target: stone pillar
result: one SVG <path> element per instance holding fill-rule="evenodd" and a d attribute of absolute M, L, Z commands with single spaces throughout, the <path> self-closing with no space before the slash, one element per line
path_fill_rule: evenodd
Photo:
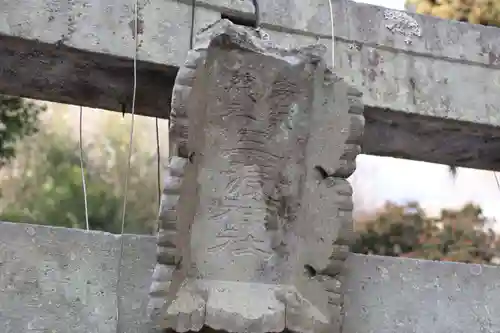
<path fill-rule="evenodd" d="M 172 150 L 161 204 L 157 262 L 150 292 L 151 318 L 158 327 L 172 329 L 179 332 L 198 331 L 205 327 L 232 332 L 279 332 L 286 329 L 302 333 L 340 332 L 342 315 L 341 271 L 348 249 L 339 244 L 340 239 L 352 225 L 352 191 L 345 178 L 354 171 L 359 127 L 363 125 L 358 94 L 327 68 L 323 59 L 326 47 L 317 45 L 296 49 L 280 49 L 264 38 L 260 32 L 221 20 L 203 31 L 177 78 L 173 94 L 170 138 Z"/>

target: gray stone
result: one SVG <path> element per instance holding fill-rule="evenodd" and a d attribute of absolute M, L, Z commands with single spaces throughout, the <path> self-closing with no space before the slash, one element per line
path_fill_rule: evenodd
<path fill-rule="evenodd" d="M 277 47 L 254 30 L 235 25 L 226 20 L 221 20 L 202 32 L 177 78 L 172 102 L 171 141 L 173 154 L 167 174 L 161 211 L 176 211 L 177 230 L 168 231 L 170 242 L 164 240 L 165 229 L 160 229 L 158 243 L 159 250 L 179 254 L 178 259 L 165 260 L 159 256 L 150 293 L 152 317 L 157 325 L 179 331 L 199 330 L 205 325 L 217 330 L 255 332 L 281 331 L 286 328 L 299 332 L 320 332 L 331 330 L 332 316 L 329 307 L 342 305 L 342 295 L 329 295 L 314 272 L 326 272 L 332 265 L 336 267 L 335 276 L 342 271 L 343 259 L 332 258 L 333 246 L 345 221 L 338 219 L 338 210 L 353 209 L 342 204 L 353 195 L 349 184 L 343 179 L 336 180 L 331 177 L 339 167 L 345 143 L 351 135 L 348 86 L 327 68 L 322 58 L 325 49 L 319 45 L 290 50 Z M 160 271 L 168 271 L 171 276 L 169 284 L 159 280 Z M 176 167 L 183 180 L 173 180 Z M 345 199 L 331 200 L 339 196 Z"/>
<path fill-rule="evenodd" d="M 344 332 L 413 332 L 417 333 L 432 332 L 440 333 L 455 332 L 498 332 L 500 328 L 500 319 L 497 314 L 500 313 L 500 282 L 498 278 L 500 271 L 500 267 L 466 264 L 371 256 L 351 255 L 347 260 L 345 273 Z"/>
<path fill-rule="evenodd" d="M 500 35 L 497 28 L 472 25 L 390 10 L 385 8 L 342 0 L 334 2 L 336 73 L 363 92 L 363 103 L 366 107 L 366 128 L 362 142 L 363 152 L 367 154 L 397 157 L 476 168 L 498 170 L 500 166 L 496 137 L 500 136 L 500 120 L 498 116 L 500 71 Z M 19 0 L 0 0 L 0 93 L 121 111 L 130 112 L 134 48 L 132 3 L 125 0 L 118 0 L 111 3 L 95 1 Z M 191 1 L 151 0 L 139 2 L 139 24 L 137 113 L 165 118 L 169 117 L 170 97 L 177 70 L 183 63 L 188 52 L 191 26 Z M 330 17 L 327 0 L 261 1 L 264 30 L 282 46 L 297 46 L 319 42 L 331 49 Z M 197 5 L 194 26 L 195 32 L 218 20 L 223 12 L 248 16 L 254 11 L 251 1 L 221 0 L 214 1 L 200 0 Z M 353 161 L 345 160 L 341 176 L 351 173 L 355 166 Z"/>
<path fill-rule="evenodd" d="M 108 333 L 115 333 L 117 325 L 116 316 L 120 311 L 120 322 L 118 333 L 148 333 L 149 319 L 147 315 L 147 291 L 151 283 L 151 275 L 155 260 L 154 256 L 155 242 L 153 237 L 123 235 L 124 249 L 119 287 L 117 290 L 118 277 L 118 255 L 120 251 L 120 238 L 114 235 L 98 232 L 85 232 L 80 230 L 0 222 L 0 325 L 5 333 L 68 332 L 68 327 L 75 333 L 99 332 Z M 117 291 L 120 293 L 120 305 L 117 309 Z"/>
<path fill-rule="evenodd" d="M 0 239 L 0 325 L 5 333 L 28 332 L 67 332 L 69 326 L 76 332 L 113 332 L 116 325 L 116 280 L 118 265 L 116 258 L 118 247 L 117 239 L 111 235 L 93 232 L 88 233 L 76 232 L 70 229 L 54 228 L 17 224 L 1 223 Z"/>
<path fill-rule="evenodd" d="M 148 306 L 147 291 L 151 284 L 155 260 L 154 252 L 155 248 L 154 237 L 134 235 L 123 235 L 123 258 L 120 270 L 120 276 L 118 292 L 120 297 L 120 301 L 118 310 L 120 317 L 118 332 L 129 333 L 153 333 L 150 328 L 151 322 L 148 316 Z M 119 249 L 120 243 L 119 236 L 108 235 L 116 239 L 117 248 Z M 118 262 L 118 250 L 114 257 Z M 106 273 L 111 277 L 114 276 L 110 273 Z M 114 328 L 111 332 L 115 333 Z"/>
<path fill-rule="evenodd" d="M 123 108 L 130 113 L 133 81 L 133 58 L 135 51 L 133 2 L 122 0 L 107 2 L 77 0 L 73 1 L 45 0 L 12 1 L 0 0 L 0 25 L 0 89 L 2 93 L 112 110 L 121 112 Z M 139 1 L 138 33 L 137 108 L 150 115 L 154 108 L 159 116 L 168 117 L 168 108 L 158 106 L 170 104 L 170 91 L 159 93 L 158 86 L 171 86 L 178 66 L 183 60 L 188 49 L 191 24 L 191 7 L 186 4 L 167 0 L 150 2 Z"/>
<path fill-rule="evenodd" d="M 197 0 L 197 6 L 205 7 L 218 10 L 222 13 L 236 15 L 248 18 L 254 18 L 255 10 L 253 0 Z M 187 3 L 190 3 L 190 0 L 183 0 Z"/>
<path fill-rule="evenodd" d="M 118 256 L 120 238 L 112 234 L 69 229 L 0 222 L 0 326 L 5 333 L 30 333 L 49 332 L 66 333 L 70 327 L 72 333 L 116 333 L 116 291 Z M 337 280 L 327 277 L 316 278 L 329 290 L 338 293 L 338 286 L 344 293 L 344 306 L 331 308 L 332 320 L 331 333 L 343 325 L 343 332 L 369 333 L 374 332 L 434 332 L 438 333 L 459 332 L 499 332 L 500 320 L 496 314 L 500 312 L 500 296 L 499 267 L 396 258 L 356 255 L 351 254 L 348 258 L 341 278 Z M 125 235 L 120 294 L 121 301 L 119 333 L 156 333 L 146 313 L 151 275 L 155 264 L 154 255 L 156 246 L 154 237 Z M 168 279 L 168 271 L 154 271 L 163 280 Z M 204 327 L 202 333 L 216 333 L 211 329 Z"/>

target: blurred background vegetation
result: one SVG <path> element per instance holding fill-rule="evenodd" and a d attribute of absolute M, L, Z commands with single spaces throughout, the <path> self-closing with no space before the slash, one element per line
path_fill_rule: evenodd
<path fill-rule="evenodd" d="M 48 109 L 44 104 L 25 101 L 18 98 L 4 97 L 0 102 L 0 127 L 4 129 L 0 133 L 0 160 L 4 162 L 0 169 L 0 220 L 6 221 L 55 225 L 64 227 L 85 228 L 84 201 L 80 163 L 80 156 L 78 124 L 71 124 L 65 114 L 73 112 L 54 108 Z M 98 120 L 92 122 L 94 134 L 89 141 L 88 135 L 84 135 L 84 168 L 86 177 L 89 215 L 89 224 L 91 229 L 119 233 L 121 228 L 125 170 L 127 165 L 130 123 L 130 116 L 123 119 L 120 113 L 95 111 L 100 114 Z M 155 231 L 158 202 L 157 151 L 146 145 L 146 135 L 153 135 L 144 121 L 153 119 L 136 119 L 136 126 L 129 178 L 127 208 L 125 227 L 126 232 L 151 234 Z M 92 111 L 84 111 L 84 116 Z"/>
<path fill-rule="evenodd" d="M 469 263 L 479 263 L 498 264 L 500 245 L 498 236 L 492 229 L 494 221 L 487 220 L 482 214 L 481 208 L 470 203 L 457 210 L 449 210 L 443 209 L 439 217 L 428 217 L 418 203 L 408 203 L 404 205 L 398 205 L 391 203 L 388 203 L 378 211 L 363 218 L 358 218 L 355 224 L 357 234 L 357 238 L 351 250 L 357 253 L 418 258 L 433 260 L 462 262 Z"/>
<path fill-rule="evenodd" d="M 3 96 L 0 101 L 0 220 L 13 222 L 41 224 L 75 228 L 85 228 L 84 202 L 80 164 L 79 133 L 78 121 L 74 124 L 68 119 L 78 119 L 71 110 L 48 107 L 41 103 Z M 358 218 L 355 223 L 357 239 L 352 246 L 353 251 L 359 253 L 466 262 L 498 264 L 499 238 L 491 228 L 493 222 L 484 218 L 480 207 L 470 203 L 457 210 L 442 210 L 440 217 L 428 217 L 418 203 L 409 203 L 402 205 L 387 203 L 384 207 Z M 92 135 L 84 135 L 84 167 L 87 181 L 89 220 L 91 229 L 116 233 L 120 232 L 123 197 L 123 181 L 127 164 L 130 122 L 130 116 L 123 118 L 120 113 L 95 111 L 93 121 L 84 123 L 91 124 Z M 125 228 L 127 233 L 154 234 L 158 209 L 158 189 L 156 139 L 154 128 L 154 119 L 137 117 L 129 181 L 128 200 Z M 167 160 L 167 147 L 162 147 L 161 170 Z M 164 123 L 159 132 L 162 136 L 166 134 L 168 124 Z M 85 110 L 84 117 L 92 116 L 92 111 Z"/>
<path fill-rule="evenodd" d="M 430 15 L 442 18 L 484 25 L 500 27 L 500 0 L 408 0 L 407 5 L 415 10 L 418 14 Z"/>

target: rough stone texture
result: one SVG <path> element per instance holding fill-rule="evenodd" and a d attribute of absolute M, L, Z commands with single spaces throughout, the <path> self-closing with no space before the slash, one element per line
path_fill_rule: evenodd
<path fill-rule="evenodd" d="M 150 309 L 154 324 L 179 331 L 200 330 L 203 325 L 232 332 L 258 332 L 281 331 L 286 328 L 299 332 L 340 331 L 342 296 L 332 285 L 342 284 L 336 278 L 341 271 L 347 248 L 335 244 L 340 233 L 351 220 L 345 219 L 344 211 L 352 211 L 352 192 L 346 180 L 338 177 L 347 177 L 345 163 L 351 165 L 354 154 L 345 157 L 344 148 L 359 141 L 359 131 L 352 125 L 354 117 L 362 117 L 353 100 L 361 95 L 327 69 L 322 58 L 325 48 L 320 45 L 288 50 L 278 48 L 255 31 L 221 20 L 202 32 L 193 51 L 189 53 L 185 66 L 180 69 L 173 92 L 170 140 L 173 154 L 167 174 L 160 216 L 161 223 L 158 240 L 158 261 L 153 278 Z"/>
<path fill-rule="evenodd" d="M 5 332 L 42 332 L 51 329 L 57 332 L 67 332 L 68 327 L 93 332 L 111 332 L 111 328 L 116 324 L 116 317 L 113 313 L 116 308 L 115 294 L 117 265 L 114 259 L 116 248 L 116 238 L 103 236 L 97 233 L 73 233 L 68 229 L 56 229 L 24 225 L 2 224 L 0 250 L 0 321 Z M 106 318 L 100 317 L 100 313 L 111 314 Z M 100 254 L 94 256 L 94 251 Z M 42 314 L 40 308 L 44 309 Z"/>
<path fill-rule="evenodd" d="M 48 332 L 67 333 L 70 327 L 72 333 L 115 333 L 116 303 L 116 286 L 119 245 L 119 237 L 107 233 L 97 232 L 87 233 L 81 230 L 38 226 L 0 222 L 0 326 L 5 333 L 31 333 Z M 345 293 L 345 315 L 343 332 L 371 333 L 376 332 L 414 332 L 418 333 L 481 332 L 494 333 L 500 331 L 500 296 L 499 267 L 356 255 L 352 254 L 348 257 L 344 274 L 324 281 L 326 289 Z M 122 302 L 120 314 L 121 323 L 118 333 L 152 333 L 146 311 L 151 274 L 155 264 L 154 256 L 156 245 L 156 237 L 125 235 L 122 278 L 123 286 L 120 290 Z M 201 333 L 217 333 L 205 327 Z"/>
<path fill-rule="evenodd" d="M 334 2 L 336 43 L 336 72 L 362 92 L 366 111 L 366 129 L 363 142 L 363 153 L 397 157 L 476 168 L 500 170 L 500 128 L 498 88 L 500 84 L 500 34 L 496 28 L 442 20 L 343 0 Z M 132 30 L 134 18 L 130 1 L 118 0 L 111 3 L 101 1 L 37 0 L 0 1 L 0 92 L 10 94 L 121 111 L 123 107 L 130 112 L 134 44 Z M 137 114 L 167 117 L 170 94 L 178 67 L 182 65 L 188 52 L 191 21 L 190 0 L 140 0 L 139 21 L 140 25 Z M 318 41 L 330 47 L 330 21 L 327 0 L 261 1 L 262 23 L 267 32 L 272 33 L 272 39 L 281 45 L 288 43 L 297 46 Z M 195 17 L 195 30 L 214 22 L 225 12 L 247 17 L 253 13 L 252 1 L 220 0 L 215 1 L 199 0 Z"/>
<path fill-rule="evenodd" d="M 365 106 L 366 125 L 362 143 L 363 153 L 384 156 L 388 156 L 482 169 L 500 170 L 499 142 L 497 138 L 500 134 L 497 118 L 498 113 L 495 108 L 500 102 L 496 82 L 500 82 L 500 72 L 496 66 L 436 57 L 432 57 L 428 54 L 420 54 L 375 44 L 352 42 L 338 38 L 336 45 L 336 70 L 345 80 L 363 93 L 362 101 Z M 264 29 L 272 39 L 284 46 L 296 47 L 312 43 L 317 39 L 313 36 L 301 35 Z M 326 39 L 319 40 L 331 49 L 331 43 Z M 466 79 L 463 73 L 468 73 Z"/>
<path fill-rule="evenodd" d="M 120 314 L 119 319 L 118 333 L 164 333 L 155 330 L 148 316 L 148 306 L 147 291 L 151 284 L 151 277 L 156 259 L 154 255 L 156 247 L 155 238 L 150 236 L 128 235 L 123 235 L 123 258 L 121 267 L 119 291 L 120 301 L 118 310 Z M 104 234 L 108 237 L 112 237 L 116 239 L 116 243 L 117 249 L 115 253 L 116 267 L 118 266 L 118 255 L 120 247 L 120 236 Z M 111 332 L 116 333 L 114 327 Z M 97 331 L 94 333 L 101 333 L 101 331 Z"/>
<path fill-rule="evenodd" d="M 115 333 L 117 308 L 116 290 L 120 242 L 119 237 L 106 233 L 94 232 L 87 233 L 79 230 L 0 222 L 0 326 L 5 333 L 27 333 L 44 332 L 65 333 L 69 331 L 76 333 Z M 124 255 L 122 263 L 122 277 L 119 289 L 122 299 L 120 310 L 120 333 L 146 333 L 146 328 L 149 321 L 147 315 L 147 289 L 150 284 L 154 258 L 155 243 L 152 237 L 124 235 Z"/>
<path fill-rule="evenodd" d="M 16 1 L 0 0 L 0 89 L 2 93 L 113 110 L 130 112 L 133 81 L 133 56 L 135 52 L 133 7 L 131 1 L 119 0 L 111 3 L 95 1 L 41 0 Z M 138 82 L 137 101 L 137 112 L 148 115 L 156 115 L 164 118 L 168 117 L 168 110 L 158 106 L 170 104 L 170 92 L 167 88 L 160 93 L 158 87 L 172 86 L 177 69 L 189 47 L 189 39 L 191 23 L 191 7 L 185 4 L 167 0 L 147 4 L 140 2 L 138 30 L 139 34 L 137 78 Z"/>
<path fill-rule="evenodd" d="M 356 255 L 350 255 L 347 261 L 345 275 L 345 307 L 344 332 L 382 332 L 413 332 L 418 333 L 433 332 L 437 333 L 458 332 L 479 332 L 492 333 L 500 331 L 500 304 L 499 300 L 500 294 L 499 267 L 466 264 Z"/>
<path fill-rule="evenodd" d="M 253 0 L 197 0 L 197 6 L 209 8 L 225 14 L 234 15 L 245 18 L 250 18 L 255 19 L 255 10 Z M 191 4 L 191 0 L 180 0 L 186 3 Z"/>

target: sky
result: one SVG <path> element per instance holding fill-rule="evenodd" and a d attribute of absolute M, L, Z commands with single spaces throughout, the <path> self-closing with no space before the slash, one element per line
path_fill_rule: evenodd
<path fill-rule="evenodd" d="M 355 193 L 355 207 L 362 207 L 367 210 L 375 209 L 388 200 L 401 203 L 412 200 L 419 201 L 429 214 L 434 215 L 439 213 L 442 208 L 457 208 L 468 202 L 473 202 L 481 206 L 485 215 L 500 221 L 500 190 L 496 182 L 493 172 L 488 171 L 458 168 L 458 177 L 454 180 L 449 173 L 447 166 L 399 159 L 378 157 L 362 155 L 357 158 L 357 169 L 351 179 Z M 356 1 L 404 11 L 404 0 L 366 0 Z M 495 224 L 495 229 L 500 231 L 500 222 Z"/>
<path fill-rule="evenodd" d="M 367 0 L 361 1 L 357 0 L 356 2 L 366 3 L 369 4 L 386 7 L 388 8 L 400 10 L 404 10 L 405 0 Z"/>

